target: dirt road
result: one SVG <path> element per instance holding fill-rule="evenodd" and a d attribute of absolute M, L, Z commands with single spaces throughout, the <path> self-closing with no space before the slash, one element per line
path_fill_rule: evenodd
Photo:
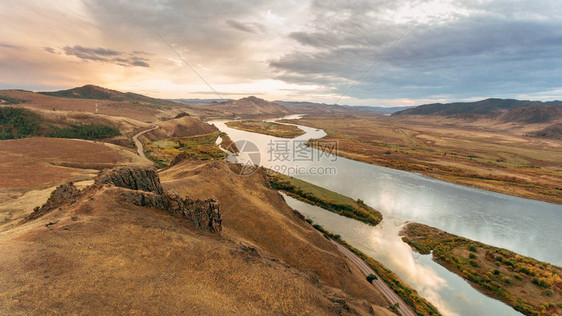
<path fill-rule="evenodd" d="M 398 311 L 401 315 L 406 316 L 417 316 L 411 309 L 391 288 L 380 278 L 378 274 L 360 258 L 344 246 L 332 240 L 331 241 L 338 249 L 341 252 L 345 255 L 359 267 L 365 275 L 373 274 L 378 278 L 371 283 L 386 297 L 386 299 L 393 304 L 398 304 Z"/>
<path fill-rule="evenodd" d="M 145 156 L 142 143 L 138 140 L 138 137 L 146 133 L 159 128 L 159 127 L 160 126 L 156 125 L 151 128 L 140 132 L 137 134 L 133 136 L 133 140 L 137 148 L 137 151 L 139 155 L 140 156 L 144 159 L 149 161 L 149 159 Z"/>

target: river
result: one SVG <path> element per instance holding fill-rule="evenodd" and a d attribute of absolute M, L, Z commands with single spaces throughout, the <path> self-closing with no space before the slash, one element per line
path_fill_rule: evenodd
<path fill-rule="evenodd" d="M 258 146 L 260 155 L 256 163 L 356 199 L 362 199 L 369 205 L 382 212 L 384 220 L 375 228 L 299 202 L 287 197 L 288 205 L 300 211 L 331 231 L 340 235 L 353 245 L 379 261 L 396 273 L 406 282 L 448 315 L 513 315 L 518 313 L 507 305 L 483 295 L 468 285 L 464 280 L 433 262 L 429 255 L 425 256 L 414 253 L 398 236 L 399 229 L 408 221 L 423 223 L 461 236 L 511 250 L 520 254 L 558 265 L 562 265 L 562 251 L 559 244 L 562 239 L 562 206 L 543 202 L 525 199 L 448 183 L 414 173 L 396 170 L 346 159 L 308 148 L 307 153 L 301 148 L 305 140 L 325 137 L 324 131 L 298 125 L 306 134 L 290 140 L 228 128 L 222 121 L 214 121 L 215 126 L 230 136 L 233 141 L 248 141 Z"/>

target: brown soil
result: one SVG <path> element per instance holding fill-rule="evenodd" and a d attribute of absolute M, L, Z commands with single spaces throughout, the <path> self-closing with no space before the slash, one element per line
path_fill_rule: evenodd
<path fill-rule="evenodd" d="M 52 185 L 73 179 L 81 179 L 84 173 L 88 174 L 92 169 L 99 170 L 125 164 L 143 164 L 142 160 L 133 153 L 118 147 L 114 145 L 81 140 L 48 138 L 25 138 L 27 139 L 6 140 L 0 141 L 0 153 L 4 159 L 0 163 L 0 189 L 11 188 L 28 188 L 46 185 Z"/>

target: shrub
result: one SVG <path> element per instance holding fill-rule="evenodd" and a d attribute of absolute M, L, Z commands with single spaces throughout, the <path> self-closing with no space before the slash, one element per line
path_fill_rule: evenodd
<path fill-rule="evenodd" d="M 372 274 L 369 274 L 366 278 L 369 283 L 372 283 L 373 281 L 378 279 L 376 275 Z"/>
<path fill-rule="evenodd" d="M 542 294 L 542 295 L 546 296 L 550 296 L 549 297 L 553 295 L 554 293 L 551 289 L 547 289 L 543 291 Z"/>
<path fill-rule="evenodd" d="M 469 258 L 474 259 L 476 258 L 476 255 L 474 253 L 470 253 L 469 256 Z"/>
<path fill-rule="evenodd" d="M 494 276 L 495 275 L 499 275 L 500 273 L 500 271 L 496 269 L 493 271 Z"/>
<path fill-rule="evenodd" d="M 5 139 L 23 138 L 26 137 L 36 135 L 39 129 L 40 117 L 36 114 L 28 110 L 22 108 L 6 107 L 0 107 L 0 140 Z"/>
<path fill-rule="evenodd" d="M 470 260 L 470 265 L 474 267 L 478 267 L 478 263 L 476 261 L 472 260 Z"/>
<path fill-rule="evenodd" d="M 478 251 L 476 246 L 472 245 L 471 245 L 468 247 L 469 251 L 473 252 L 477 252 Z"/>
<path fill-rule="evenodd" d="M 50 132 L 46 135 L 47 137 L 64 138 L 71 138 L 86 139 L 90 140 L 95 139 L 108 138 L 118 136 L 121 134 L 117 128 L 99 124 L 79 124 L 77 125 L 72 125 L 68 128 L 58 128 L 56 127 Z"/>

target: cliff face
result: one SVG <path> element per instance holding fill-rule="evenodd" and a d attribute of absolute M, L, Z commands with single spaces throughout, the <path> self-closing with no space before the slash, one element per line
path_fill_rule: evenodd
<path fill-rule="evenodd" d="M 133 190 L 138 190 L 160 194 L 164 194 L 164 191 L 161 185 L 160 180 L 156 172 L 151 169 L 132 167 L 124 167 L 122 168 L 106 169 L 99 174 L 95 180 L 95 184 L 99 186 L 106 184 L 111 184 L 116 186 Z"/>
<path fill-rule="evenodd" d="M 215 199 L 195 200 L 185 197 L 181 197 L 176 193 L 164 192 L 160 179 L 154 170 L 134 167 L 119 168 L 104 170 L 96 177 L 94 184 L 81 191 L 71 183 L 59 186 L 52 192 L 50 197 L 43 206 L 35 208 L 33 213 L 24 220 L 28 221 L 39 217 L 50 211 L 68 204 L 73 204 L 79 200 L 84 199 L 91 193 L 108 185 L 121 188 L 120 197 L 127 202 L 139 206 L 160 209 L 185 219 L 187 223 L 210 232 L 220 232 L 222 228 L 222 221 L 219 204 Z"/>
<path fill-rule="evenodd" d="M 188 197 L 182 198 L 177 194 L 173 193 L 157 194 L 149 192 L 125 190 L 121 195 L 124 200 L 137 206 L 150 207 L 164 210 L 186 219 L 190 223 L 198 228 L 204 229 L 210 232 L 220 232 L 222 229 L 222 219 L 219 208 L 219 204 L 215 199 L 197 200 L 193 200 Z"/>

